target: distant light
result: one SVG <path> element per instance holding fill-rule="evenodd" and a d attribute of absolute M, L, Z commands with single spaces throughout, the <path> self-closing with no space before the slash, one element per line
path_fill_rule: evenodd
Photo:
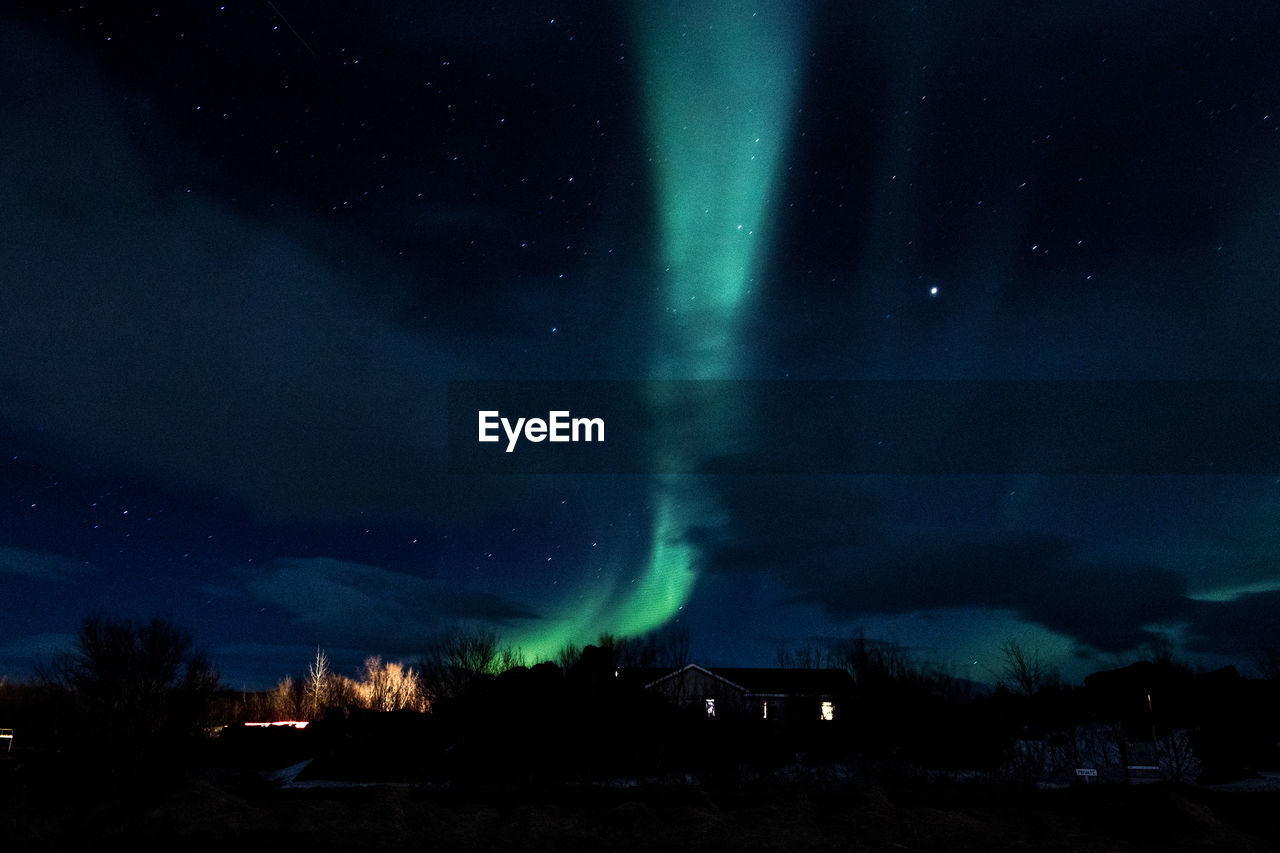
<path fill-rule="evenodd" d="M 939 288 L 936 286 L 932 286 L 929 291 L 931 296 L 937 296 L 939 293 Z"/>
<path fill-rule="evenodd" d="M 309 721 L 275 721 L 271 722 L 246 722 L 244 726 L 251 727 L 262 727 L 285 726 L 297 729 L 304 729 L 309 725 Z"/>

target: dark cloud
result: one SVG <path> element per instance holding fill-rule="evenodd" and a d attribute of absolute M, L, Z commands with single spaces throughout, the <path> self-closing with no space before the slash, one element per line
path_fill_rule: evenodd
<path fill-rule="evenodd" d="M 29 671 L 33 668 L 47 667 L 55 657 L 72 649 L 75 638 L 74 634 L 61 632 L 43 632 L 23 635 L 0 646 L 0 670 L 5 674 Z"/>
<path fill-rule="evenodd" d="M 1263 653 L 1280 649 L 1280 590 L 1241 594 L 1228 601 L 1196 601 L 1193 613 L 1185 630 L 1187 650 L 1250 660 Z"/>
<path fill-rule="evenodd" d="M 926 479 L 907 485 L 868 478 L 784 478 L 774 481 L 726 478 L 718 482 L 726 517 L 721 526 L 691 528 L 689 538 L 703 550 L 704 570 L 747 583 L 751 577 L 766 578 L 791 591 L 791 601 L 818 605 L 830 618 L 847 623 L 878 615 L 961 608 L 1004 610 L 1103 652 L 1121 652 L 1146 643 L 1151 626 L 1175 624 L 1194 613 L 1185 577 L 1177 571 L 1140 560 L 1098 556 L 1096 544 L 1081 535 L 1000 531 L 993 527 L 992 508 L 983 505 L 982 494 L 996 489 L 963 488 Z M 969 526 L 987 533 L 964 533 L 960 523 L 967 505 Z M 951 519 L 935 512 L 939 505 L 951 505 Z M 1094 527 L 1094 536 L 1106 536 L 1106 528 Z"/>
<path fill-rule="evenodd" d="M 389 655 L 420 651 L 426 642 L 451 623 L 472 621 L 501 625 L 540 618 L 532 609 L 488 592 L 460 589 L 450 581 L 423 578 L 376 567 L 327 558 L 308 559 L 280 559 L 271 568 L 243 570 L 244 589 L 256 599 L 283 609 L 298 633 L 313 636 L 338 646 L 386 648 Z M 222 594 L 239 595 L 239 590 L 222 590 Z"/>
<path fill-rule="evenodd" d="M 1058 537 L 1021 536 L 997 541 L 922 545 L 884 562 L 852 567 L 839 577 L 828 576 L 823 588 L 800 596 L 845 619 L 876 613 L 898 613 L 954 607 L 979 607 L 1010 610 L 1024 620 L 1044 626 L 1104 652 L 1121 652 L 1139 645 L 1150 637 L 1147 626 L 1179 620 L 1191 610 L 1184 577 L 1159 566 L 1124 564 L 1098 565 L 1079 559 L 1079 542 Z"/>
<path fill-rule="evenodd" d="M 0 213 L 0 263 L 12 272 L 0 297 L 3 326 L 0 348 L 0 416 L 25 433 L 81 459 L 235 495 L 268 516 L 349 515 L 357 508 L 441 504 L 445 378 L 483 363 L 454 344 L 406 335 L 383 305 L 358 301 L 356 281 L 280 229 L 239 216 L 233 209 L 203 196 L 153 190 L 145 162 L 110 107 L 113 96 L 94 85 L 94 74 L 72 59 L 10 39 L 4 54 L 6 145 L 2 178 L 9 201 Z M 39 101 L 12 96 L 40 90 Z"/>
<path fill-rule="evenodd" d="M 1 175 L 9 201 L 0 212 L 0 264 L 13 272 L 0 295 L 0 417 L 23 438 L 65 455 L 71 464 L 146 474 L 160 483 L 230 495 L 269 520 L 348 520 L 373 515 L 405 520 L 428 514 L 485 514 L 492 506 L 488 485 L 445 477 L 446 382 L 457 377 L 546 376 L 573 364 L 576 373 L 632 362 L 643 353 L 634 347 L 602 359 L 598 344 L 636 306 L 623 285 L 593 289 L 590 304 L 509 271 L 482 265 L 461 281 L 421 279 L 409 285 L 359 231 L 339 231 L 300 214 L 245 213 L 245 206 L 174 178 L 137 139 L 141 127 L 120 108 L 129 98 L 102 81 L 96 69 L 54 48 L 10 36 L 0 66 L 9 96 L 0 106 L 8 130 Z M 519 248 L 528 218 L 495 205 L 428 200 L 398 217 L 404 228 L 448 241 L 498 231 L 498 257 Z M 194 156 L 194 142 L 161 122 L 147 137 Z M 529 502 L 530 484 L 508 481 L 501 488 L 515 503 Z M 613 321 L 588 315 L 613 303 Z"/>
<path fill-rule="evenodd" d="M 52 581 L 70 581 L 81 579 L 87 574 L 93 573 L 93 568 L 82 561 L 58 555 L 11 547 L 0 546 L 0 575 L 5 574 L 34 579 Z"/>
<path fill-rule="evenodd" d="M 700 568 L 708 572 L 730 576 L 767 575 L 787 583 L 805 583 L 832 570 L 843 572 L 851 554 L 882 537 L 871 523 L 881 501 L 866 489 L 838 479 L 810 478 L 717 477 L 708 479 L 718 497 L 717 505 L 724 510 L 723 523 L 716 525 L 693 524 L 685 535 L 703 552 Z"/>

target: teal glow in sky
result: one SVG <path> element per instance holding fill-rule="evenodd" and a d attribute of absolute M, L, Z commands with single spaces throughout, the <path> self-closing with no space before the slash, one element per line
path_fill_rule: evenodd
<path fill-rule="evenodd" d="M 692 2 L 643 4 L 636 12 L 656 205 L 660 218 L 657 244 L 664 270 L 659 352 L 655 354 L 654 378 L 703 379 L 742 375 L 743 349 L 738 333 L 768 247 L 778 173 L 785 157 L 800 76 L 801 16 L 795 3 Z"/>
<path fill-rule="evenodd" d="M 796 5 L 783 2 L 744 4 L 729 2 L 642 2 L 634 13 L 642 62 L 640 72 L 658 220 L 656 224 L 661 283 L 650 379 L 707 379 L 750 375 L 749 349 L 739 331 L 753 304 L 751 292 L 766 258 L 777 176 L 784 160 L 799 83 L 802 27 Z M 657 629 L 678 615 L 697 582 L 697 550 L 684 539 L 687 526 L 708 522 L 717 512 L 699 477 L 656 477 L 652 492 L 650 547 L 642 569 L 633 577 L 619 571 L 619 589 L 570 602 L 563 614 L 518 639 L 532 655 L 549 655 L 566 642 L 587 642 L 603 629 L 629 636 Z M 729 436 L 750 413 L 746 402 L 730 411 L 705 410 L 698 426 Z M 665 444 L 679 454 L 679 435 Z M 671 401 L 654 400 L 658 408 Z"/>
<path fill-rule="evenodd" d="M 651 377 L 665 379 L 729 378 L 749 374 L 749 359 L 740 332 L 767 243 L 773 190 L 786 147 L 799 79 L 800 27 L 796 4 L 778 3 L 705 2 L 646 3 L 636 12 L 660 231 L 658 242 L 664 275 Z M 629 631 L 656 628 L 676 615 L 696 581 L 697 550 L 683 540 L 685 526 L 708 521 L 715 509 L 699 478 L 664 478 L 656 485 L 651 556 L 644 576 L 661 594 L 634 598 L 624 621 Z M 732 411 L 708 410 L 699 421 L 703 428 L 730 437 L 736 423 L 749 414 L 745 406 Z"/>

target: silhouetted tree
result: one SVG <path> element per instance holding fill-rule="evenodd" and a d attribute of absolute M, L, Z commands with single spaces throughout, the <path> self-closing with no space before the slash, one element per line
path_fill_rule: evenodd
<path fill-rule="evenodd" d="M 687 625 L 669 625 L 637 636 L 619 638 L 609 634 L 602 634 L 597 642 L 600 648 L 613 648 L 615 665 L 625 667 L 678 669 L 690 663 L 690 634 Z"/>
<path fill-rule="evenodd" d="M 902 648 L 888 641 L 868 639 L 861 632 L 833 649 L 833 656 L 850 674 L 858 686 L 865 687 L 895 683 L 905 683 L 922 679 L 922 675 Z"/>
<path fill-rule="evenodd" d="M 494 676 L 512 666 L 518 666 L 523 659 L 523 653 L 509 646 L 501 647 L 495 631 L 479 628 L 457 628 L 434 641 L 420 657 L 419 676 L 427 704 L 442 698 L 455 698 L 462 695 L 472 683 L 482 676 Z"/>
<path fill-rule="evenodd" d="M 1148 660 L 1153 663 L 1160 664 L 1168 664 L 1173 662 L 1174 646 L 1172 638 L 1166 633 L 1160 631 L 1150 632 L 1148 643 Z"/>
<path fill-rule="evenodd" d="M 177 742 L 198 734 L 210 723 L 209 716 L 220 675 L 204 654 L 194 649 L 190 635 L 165 619 L 155 618 L 145 624 L 102 616 L 83 619 L 71 651 L 54 660 L 50 680 L 64 691 L 73 704 L 75 730 L 83 739 L 83 746 L 106 753 L 108 770 L 134 772 Z"/>
<path fill-rule="evenodd" d="M 776 657 L 777 665 L 781 668 L 810 669 L 820 669 L 836 663 L 833 659 L 839 656 L 833 654 L 829 644 L 825 644 L 817 639 L 811 639 L 797 648 L 790 648 L 784 643 L 779 645 L 776 649 Z"/>
<path fill-rule="evenodd" d="M 1027 697 L 1033 696 L 1044 688 L 1059 683 L 1061 679 L 1056 669 L 1046 666 L 1041 663 L 1038 649 L 1028 650 L 1015 639 L 1010 638 L 1003 642 L 1000 649 L 1004 664 L 997 674 L 1000 683 L 1012 692 Z"/>
<path fill-rule="evenodd" d="M 1255 656 L 1255 663 L 1263 680 L 1280 681 L 1280 647 L 1272 646 L 1260 650 Z"/>
<path fill-rule="evenodd" d="M 500 649 L 493 664 L 493 671 L 498 674 L 520 667 L 525 667 L 527 663 L 526 656 L 521 648 L 507 644 Z"/>
<path fill-rule="evenodd" d="M 556 662 L 562 670 L 567 671 L 571 669 L 577 664 L 581 657 L 582 649 L 572 642 L 567 642 L 558 650 Z"/>

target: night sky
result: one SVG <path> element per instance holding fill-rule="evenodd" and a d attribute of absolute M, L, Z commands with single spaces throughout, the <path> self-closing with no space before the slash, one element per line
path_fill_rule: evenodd
<path fill-rule="evenodd" d="M 600 635 L 688 628 L 695 660 L 722 665 L 772 665 L 779 646 L 861 634 L 889 639 L 957 675 L 990 682 L 1012 637 L 1073 678 L 1145 655 L 1159 636 L 1191 665 L 1252 667 L 1253 654 L 1280 644 L 1280 469 L 1200 473 L 874 473 L 678 474 L 703 462 L 671 433 L 677 464 L 648 474 L 473 475 L 446 471 L 448 383 L 463 380 L 1280 380 L 1280 7 L 1273 3 L 711 2 L 462 3 L 228 0 L 186 3 L 8 3 L 0 21 L 0 674 L 20 678 L 69 644 L 82 615 L 169 616 L 217 659 L 230 686 L 264 687 L 303 670 L 319 645 L 349 673 L 369 654 L 409 661 L 442 630 L 489 627 L 536 659 Z M 754 407 L 716 402 L 688 415 L 705 430 L 750 440 Z"/>

